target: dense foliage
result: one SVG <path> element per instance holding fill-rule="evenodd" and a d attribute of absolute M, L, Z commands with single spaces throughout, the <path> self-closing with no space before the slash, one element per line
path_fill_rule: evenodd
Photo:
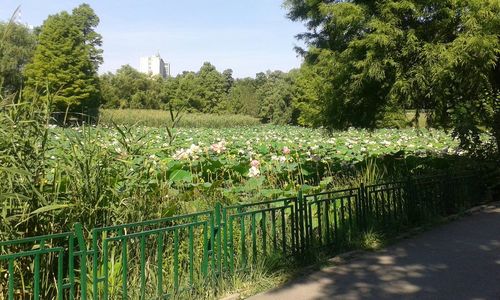
<path fill-rule="evenodd" d="M 309 49 L 299 49 L 306 59 L 301 68 L 287 72 L 271 71 L 256 74 L 255 78 L 234 79 L 231 68 L 220 72 L 208 61 L 196 72 L 190 70 L 169 78 L 149 77 L 126 64 L 114 73 L 96 74 L 102 60 L 101 37 L 95 30 L 100 20 L 88 5 L 83 4 L 71 11 L 49 16 L 41 28 L 31 30 L 15 22 L 0 25 L 0 241 L 67 231 L 76 222 L 81 222 L 85 229 L 165 217 L 213 208 L 215 204 L 249 203 L 274 198 L 296 195 L 299 190 L 308 193 L 402 179 L 410 175 L 422 175 L 478 169 L 485 165 L 498 167 L 498 161 L 489 161 L 500 140 L 500 39 L 500 2 L 496 0 L 388 0 L 378 1 L 286 0 L 285 4 L 292 20 L 305 21 L 310 31 L 301 35 Z M 410 123 L 405 114 L 409 108 L 416 112 L 415 125 L 424 111 L 426 124 L 441 129 L 373 129 L 377 127 L 402 128 Z M 38 266 L 23 260 L 16 268 L 22 276 Z M 101 107 L 100 123 L 83 124 L 81 118 L 96 115 Z M 68 117 L 77 121 L 72 127 L 58 127 L 53 120 L 66 122 Z M 50 285 L 55 281 L 50 272 L 45 273 L 41 285 Z M 111 253 L 118 253 L 124 250 L 111 246 Z M 111 267 L 119 265 L 111 254 Z M 44 265 L 49 266 L 56 262 L 44 259 Z"/>
<path fill-rule="evenodd" d="M 97 47 L 101 46 L 101 36 L 93 30 L 100 21 L 88 4 L 82 4 L 70 13 L 64 12 L 55 15 L 49 16 L 42 26 L 37 39 L 37 44 L 34 54 L 32 63 L 26 66 L 25 74 L 27 79 L 26 84 L 27 88 L 26 93 L 28 97 L 46 99 L 50 102 L 53 110 L 62 114 L 62 118 L 67 119 L 66 113 L 79 113 L 85 116 L 96 116 L 99 105 L 100 95 L 97 72 L 98 66 L 102 61 L 101 50 Z"/>
<path fill-rule="evenodd" d="M 430 7 L 418 2 L 287 1 L 291 19 L 308 20 L 311 32 L 304 35 L 310 45 L 306 54 L 306 62 L 299 71 L 258 73 L 255 78 L 233 79 L 231 69 L 220 72 L 210 63 L 205 63 L 198 72 L 187 72 L 166 79 L 150 77 L 128 66 L 98 77 L 96 71 L 102 60 L 100 47 L 102 37 L 94 31 L 99 19 L 85 3 L 71 13 L 63 12 L 49 17 L 39 31 L 32 61 L 25 69 L 27 87 L 24 99 L 8 98 L 0 103 L 0 178 L 5 179 L 0 191 L 2 233 L 20 235 L 62 231 L 66 225 L 78 221 L 98 225 L 129 222 L 208 207 L 217 201 L 235 202 L 294 193 L 299 187 L 321 189 L 333 185 L 347 185 L 358 177 L 379 172 L 391 177 L 452 167 L 466 154 L 478 155 L 462 145 L 471 140 L 477 148 L 494 149 L 489 134 L 479 135 L 480 128 L 494 128 L 494 116 L 499 123 L 497 96 L 498 47 L 496 2 L 449 1 Z M 53 128 L 53 109 L 94 115 L 100 100 L 105 108 L 162 108 L 193 113 L 212 113 L 223 122 L 254 124 L 257 120 L 279 124 L 300 124 L 313 127 L 327 125 L 332 128 L 388 126 L 397 127 L 407 122 L 403 113 L 406 107 L 429 108 L 428 123 L 454 128 L 461 141 L 440 130 L 385 130 L 371 131 L 356 129 L 326 135 L 322 130 L 292 127 L 265 127 L 180 129 L 173 126 L 154 128 L 139 127 L 97 127 Z M 13 72 L 2 73 L 3 82 L 13 89 L 19 84 L 19 72 L 27 61 L 33 33 L 20 25 L 4 25 L 1 63 L 8 61 L 5 50 L 28 46 L 2 68 L 11 64 Z M 371 159 L 375 159 L 372 172 L 361 171 Z M 7 33 L 19 30 L 22 38 L 11 39 Z M 231 119 L 225 113 L 251 115 Z M 122 119 L 132 120 L 128 110 Z"/>
<path fill-rule="evenodd" d="M 209 208 L 216 202 L 233 203 L 294 194 L 298 188 L 319 190 L 356 184 L 361 180 L 371 182 L 412 173 L 433 172 L 458 166 L 460 161 L 467 161 L 466 152 L 458 147 L 458 141 L 439 130 L 382 130 L 378 131 L 352 130 L 336 133 L 330 136 L 319 130 L 285 126 L 281 127 L 267 126 L 216 129 L 204 128 L 175 130 L 176 140 L 170 141 L 166 128 L 130 127 L 89 127 L 61 128 L 48 124 L 48 108 L 43 106 L 35 110 L 27 103 L 3 105 L 0 117 L 0 175 L 4 180 L 0 189 L 2 238 L 64 231 L 66 227 L 78 221 L 90 226 L 131 222 Z M 376 164 L 366 162 L 374 158 L 378 159 Z"/>
<path fill-rule="evenodd" d="M 128 65 L 122 66 L 115 74 L 111 73 L 104 74 L 100 77 L 104 108 L 165 109 L 171 107 L 176 110 L 185 109 L 190 112 L 209 113 L 227 113 L 240 114 L 258 117 L 261 121 L 282 124 L 294 123 L 292 103 L 294 88 L 295 72 L 286 73 L 279 71 L 259 73 L 253 78 L 233 79 L 231 69 L 224 70 L 221 74 L 212 64 L 205 62 L 198 72 L 184 72 L 176 76 L 164 79 L 160 77 L 151 77 L 136 70 Z"/>
<path fill-rule="evenodd" d="M 476 144 L 481 127 L 493 128 L 500 144 L 499 113 L 500 66 L 500 2 L 496 0 L 457 0 L 435 1 L 430 0 L 380 1 L 354 0 L 350 1 L 296 0 L 286 0 L 285 5 L 292 20 L 305 22 L 309 31 L 298 36 L 309 45 L 308 49 L 300 51 L 307 57 L 303 70 L 306 74 L 303 93 L 307 96 L 297 101 L 300 123 L 310 125 L 323 124 L 334 128 L 388 126 L 397 126 L 405 108 L 426 109 L 430 109 L 430 120 L 434 126 L 441 126 L 454 129 L 464 145 L 472 143 Z"/>
<path fill-rule="evenodd" d="M 23 85 L 23 79 L 22 72 L 24 67 L 32 58 L 36 40 L 34 33 L 24 26 L 13 22 L 9 23 L 0 23 L 0 95 L 5 97 L 16 94 L 17 96 Z"/>

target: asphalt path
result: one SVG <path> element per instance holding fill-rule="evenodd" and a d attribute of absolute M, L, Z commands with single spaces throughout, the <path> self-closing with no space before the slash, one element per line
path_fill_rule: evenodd
<path fill-rule="evenodd" d="M 500 209 L 498 205 L 435 228 L 410 239 L 402 240 L 380 251 L 367 253 L 338 265 L 326 268 L 290 282 L 281 287 L 249 298 L 253 300 L 358 299 L 451 299 L 455 300 L 466 299 L 487 299 L 500 300 Z"/>

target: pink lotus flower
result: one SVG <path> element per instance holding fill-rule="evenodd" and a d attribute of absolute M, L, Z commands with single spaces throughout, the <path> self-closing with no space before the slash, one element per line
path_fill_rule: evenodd
<path fill-rule="evenodd" d="M 282 150 L 283 154 L 286 155 L 290 154 L 291 150 L 286 146 L 284 146 Z"/>
<path fill-rule="evenodd" d="M 220 141 L 220 142 L 213 144 L 210 147 L 211 150 L 216 153 L 219 154 L 225 151 L 226 150 L 225 143 L 226 145 L 225 141 Z"/>
<path fill-rule="evenodd" d="M 260 162 L 257 160 L 252 160 L 250 164 L 252 167 L 258 168 L 260 166 Z"/>

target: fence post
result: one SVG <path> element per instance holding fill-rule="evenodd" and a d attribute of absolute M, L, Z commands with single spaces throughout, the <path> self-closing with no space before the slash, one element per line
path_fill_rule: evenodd
<path fill-rule="evenodd" d="M 405 192 L 404 211 L 406 212 L 406 216 L 408 224 L 412 225 L 417 214 L 417 198 L 416 198 L 414 193 L 415 189 L 412 184 L 411 176 L 407 176 L 405 182 L 406 187 L 405 188 Z"/>
<path fill-rule="evenodd" d="M 215 222 L 213 230 L 214 230 L 214 250 L 217 249 L 213 255 L 213 259 L 215 259 L 216 270 L 214 270 L 216 274 L 221 274 L 221 267 L 224 258 L 222 253 L 226 251 L 226 245 L 224 245 L 224 249 L 222 249 L 222 241 L 221 236 L 223 232 L 223 228 L 222 227 L 223 223 L 221 221 L 221 215 L 222 205 L 219 203 L 215 203 Z"/>
<path fill-rule="evenodd" d="M 367 229 L 367 209 L 368 205 L 366 201 L 367 200 L 365 196 L 365 184 L 361 183 L 359 187 L 359 207 L 360 211 L 361 225 L 362 229 L 366 231 Z"/>
<path fill-rule="evenodd" d="M 296 221 L 298 226 L 295 227 L 299 229 L 299 238 L 298 245 L 297 245 L 300 250 L 299 254 L 300 253 L 304 253 L 305 249 L 305 242 L 306 238 L 307 230 L 305 227 L 305 222 L 307 218 L 307 215 L 305 215 L 305 204 L 303 198 L 303 192 L 301 188 L 298 192 L 297 198 L 298 206 L 298 218 L 296 218 Z"/>
<path fill-rule="evenodd" d="M 80 277 L 81 299 L 86 300 L 87 298 L 87 247 L 84 238 L 82 225 L 79 223 L 74 223 L 74 231 L 77 238 L 78 243 L 79 247 L 79 254 L 81 259 L 80 262 Z M 75 259 L 73 257 L 69 259 Z M 92 279 L 96 281 L 96 278 Z"/>

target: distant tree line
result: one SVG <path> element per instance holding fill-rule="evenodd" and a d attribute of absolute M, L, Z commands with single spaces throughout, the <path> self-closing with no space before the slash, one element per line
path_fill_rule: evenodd
<path fill-rule="evenodd" d="M 114 73 L 109 72 L 100 76 L 100 83 L 102 95 L 102 107 L 111 108 L 167 109 L 171 107 L 176 110 L 185 109 L 192 112 L 211 113 L 229 113 L 249 115 L 260 118 L 264 122 L 270 122 L 282 124 L 291 124 L 295 122 L 292 105 L 296 69 L 288 73 L 277 71 L 256 74 L 255 78 L 234 79 L 232 75 L 233 71 L 229 68 L 220 73 L 210 62 L 205 62 L 197 72 L 186 71 L 174 77 L 162 78 L 158 76 L 150 76 L 140 72 L 128 65 L 123 66 Z"/>

